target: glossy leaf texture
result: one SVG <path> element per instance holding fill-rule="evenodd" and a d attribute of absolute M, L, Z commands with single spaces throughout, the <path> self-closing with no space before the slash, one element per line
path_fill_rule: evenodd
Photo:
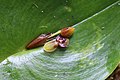
<path fill-rule="evenodd" d="M 107 78 L 111 74 L 118 64 L 120 60 L 120 1 L 116 0 L 22 0 L 24 1 L 18 0 L 0 0 L 0 57 L 0 80 L 103 80 Z M 70 43 L 68 48 L 64 49 L 58 49 L 51 54 L 44 52 L 43 48 L 41 47 L 35 49 L 29 50 L 25 49 L 26 45 L 37 36 L 43 33 L 55 32 L 64 27 L 69 27 L 67 26 L 72 26 L 76 29 L 73 35 L 70 39 Z"/>

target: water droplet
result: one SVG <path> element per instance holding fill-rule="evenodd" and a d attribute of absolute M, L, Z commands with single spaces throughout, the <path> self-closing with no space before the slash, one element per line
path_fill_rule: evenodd
<path fill-rule="evenodd" d="M 104 28 L 103 26 L 102 28 Z"/>
<path fill-rule="evenodd" d="M 52 16 L 55 18 L 56 18 L 56 16 Z"/>
<path fill-rule="evenodd" d="M 89 65 L 93 65 L 93 62 L 90 62 Z"/>
<path fill-rule="evenodd" d="M 71 12 L 73 10 L 69 7 L 67 6 L 63 7 L 69 12 Z"/>
<path fill-rule="evenodd" d="M 103 31 L 105 27 L 102 27 L 102 29 Z"/>
<path fill-rule="evenodd" d="M 55 75 L 56 78 L 58 75 Z"/>
<path fill-rule="evenodd" d="M 68 1 L 69 0 L 66 0 L 66 4 Z"/>
<path fill-rule="evenodd" d="M 40 11 L 43 13 L 45 11 Z"/>

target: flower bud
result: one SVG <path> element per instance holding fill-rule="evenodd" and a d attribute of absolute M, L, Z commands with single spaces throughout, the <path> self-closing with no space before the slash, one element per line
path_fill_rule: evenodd
<path fill-rule="evenodd" d="M 47 40 L 50 35 L 51 34 L 41 34 L 41 35 L 29 43 L 26 47 L 27 49 L 31 49 L 36 47 L 44 45 L 44 44 Z"/>
<path fill-rule="evenodd" d="M 66 28 L 64 28 L 62 29 L 60 35 L 61 33 L 61 36 L 65 37 L 69 37 L 74 33 L 74 29 L 76 28 L 70 27 Z"/>

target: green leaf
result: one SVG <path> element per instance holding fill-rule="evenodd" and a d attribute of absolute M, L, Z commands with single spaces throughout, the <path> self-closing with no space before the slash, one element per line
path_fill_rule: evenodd
<path fill-rule="evenodd" d="M 22 0 L 24 1 L 18 0 L 0 0 L 0 47 L 0 62 L 1 60 L 0 67 L 0 80 L 103 80 L 111 74 L 118 64 L 120 60 L 120 32 L 120 1 L 116 0 Z M 71 26 L 75 27 L 75 32 L 71 39 L 70 38 L 70 43 L 69 47 L 65 50 L 61 49 L 57 49 L 54 53 L 45 53 L 42 47 L 30 50 L 26 50 L 25 47 L 30 41 L 40 34 L 45 33 L 51 32 L 55 32 L 60 29 L 64 27 L 69 27 L 67 26 Z"/>

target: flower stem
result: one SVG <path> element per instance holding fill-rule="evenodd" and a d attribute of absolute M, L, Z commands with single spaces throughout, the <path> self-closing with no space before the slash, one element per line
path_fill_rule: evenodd
<path fill-rule="evenodd" d="M 52 34 L 50 34 L 52 35 L 47 38 L 49 38 L 53 37 L 61 33 L 61 30 L 60 30 Z"/>

